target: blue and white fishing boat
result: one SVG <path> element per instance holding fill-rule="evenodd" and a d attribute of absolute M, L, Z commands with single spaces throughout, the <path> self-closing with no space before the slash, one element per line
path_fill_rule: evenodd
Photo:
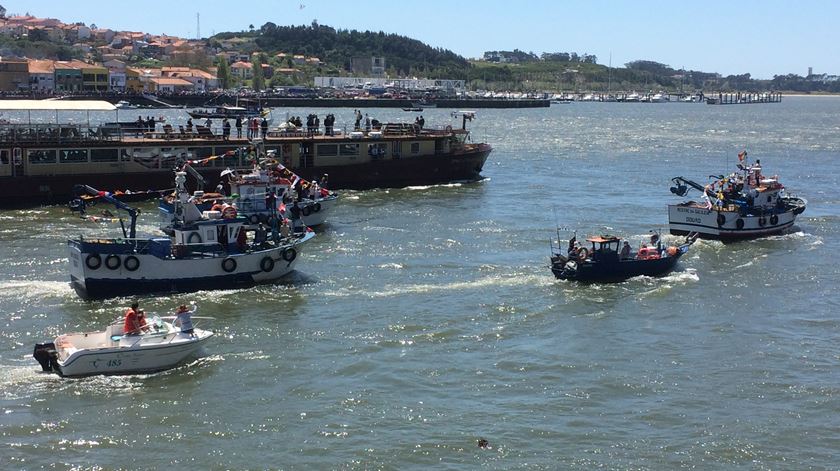
<path fill-rule="evenodd" d="M 246 218 L 238 216 L 234 207 L 228 207 L 223 211 L 199 211 L 185 187 L 186 173 L 180 170 L 176 175 L 176 197 L 174 201 L 174 221 L 167 231 L 167 237 L 137 238 L 136 233 L 137 210 L 114 198 L 111 194 L 82 185 L 79 190 L 96 195 L 128 213 L 131 221 L 127 230 L 121 218 L 122 238 L 90 238 L 80 237 L 68 240 L 71 284 L 82 298 L 93 299 L 153 292 L 183 292 L 210 289 L 225 289 L 245 287 L 278 279 L 294 270 L 302 245 L 314 237 L 314 233 L 304 227 L 294 230 L 285 225 L 274 226 L 271 232 L 252 226 Z"/>

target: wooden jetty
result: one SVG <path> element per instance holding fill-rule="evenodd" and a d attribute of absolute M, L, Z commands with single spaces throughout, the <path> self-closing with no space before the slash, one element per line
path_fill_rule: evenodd
<path fill-rule="evenodd" d="M 706 95 L 706 103 L 712 105 L 735 104 L 747 104 L 770 103 L 780 103 L 782 99 L 781 92 L 746 93 L 742 92 L 727 93 L 719 92 L 716 97 L 714 94 Z"/>

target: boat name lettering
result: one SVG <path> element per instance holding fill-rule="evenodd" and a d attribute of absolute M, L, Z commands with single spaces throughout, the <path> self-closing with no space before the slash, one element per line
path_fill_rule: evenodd
<path fill-rule="evenodd" d="M 688 208 L 680 207 L 676 207 L 677 211 L 680 212 L 688 213 L 693 214 L 700 214 L 704 215 L 709 213 L 710 211 L 708 209 Z"/>
<path fill-rule="evenodd" d="M 686 222 L 693 223 L 702 223 L 702 218 L 700 218 L 686 217 Z"/>
<path fill-rule="evenodd" d="M 112 359 L 108 361 L 107 366 L 110 367 L 117 367 L 121 365 L 121 360 L 119 359 Z"/>

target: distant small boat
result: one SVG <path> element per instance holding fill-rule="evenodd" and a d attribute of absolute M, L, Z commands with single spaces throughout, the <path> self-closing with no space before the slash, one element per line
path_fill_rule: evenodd
<path fill-rule="evenodd" d="M 412 107 L 410 108 L 402 108 L 403 111 L 410 112 L 422 112 L 424 109 L 421 107 Z"/>
<path fill-rule="evenodd" d="M 100 331 L 61 334 L 51 342 L 36 345 L 32 354 L 41 365 L 44 372 L 54 372 L 62 376 L 76 377 L 81 376 L 149 373 L 170 369 L 193 357 L 208 339 L 213 336 L 213 332 L 194 328 L 192 334 L 182 333 L 181 329 L 156 317 L 149 326 L 149 331 L 138 335 L 123 335 L 123 320 L 115 322 Z"/>

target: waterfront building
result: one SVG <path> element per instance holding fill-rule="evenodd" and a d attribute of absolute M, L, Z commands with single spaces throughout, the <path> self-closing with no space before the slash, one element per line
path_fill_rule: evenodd
<path fill-rule="evenodd" d="M 30 81 L 30 91 L 42 94 L 52 94 L 55 89 L 55 66 L 53 60 L 29 60 L 28 66 Z"/>
<path fill-rule="evenodd" d="M 23 60 L 12 60 L 0 59 L 0 91 L 10 92 L 25 90 L 29 89 L 30 83 L 29 69 L 27 61 Z"/>

